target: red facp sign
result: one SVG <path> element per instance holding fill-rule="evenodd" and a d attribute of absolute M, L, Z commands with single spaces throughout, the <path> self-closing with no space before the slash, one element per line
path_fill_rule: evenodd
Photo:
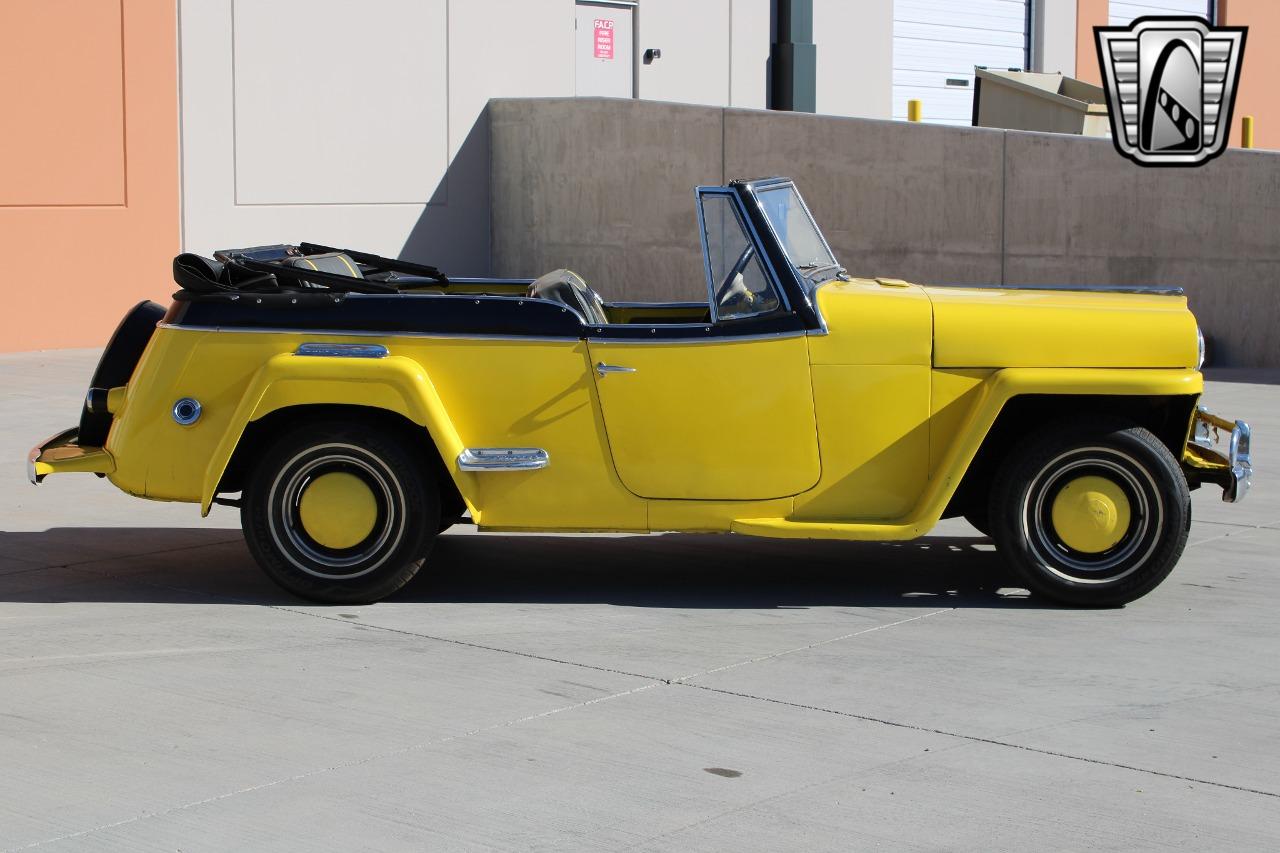
<path fill-rule="evenodd" d="M 612 60 L 614 56 L 614 21 L 607 19 L 594 19 L 594 57 L 598 59 Z"/>

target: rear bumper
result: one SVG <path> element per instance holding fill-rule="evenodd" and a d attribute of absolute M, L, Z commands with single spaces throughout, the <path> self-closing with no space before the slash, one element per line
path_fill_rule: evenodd
<path fill-rule="evenodd" d="M 1231 421 L 1210 413 L 1203 407 L 1199 407 L 1194 415 L 1190 433 L 1181 462 L 1190 482 L 1197 484 L 1210 482 L 1223 487 L 1223 502 L 1236 503 L 1244 499 L 1250 489 L 1252 476 L 1251 453 L 1251 430 L 1247 423 L 1241 420 Z"/>
<path fill-rule="evenodd" d="M 115 460 L 107 450 L 97 447 L 82 447 L 78 444 L 79 430 L 77 426 L 59 433 L 32 449 L 28 454 L 27 471 L 29 482 L 38 485 L 48 474 L 73 472 L 107 474 L 115 471 Z"/>

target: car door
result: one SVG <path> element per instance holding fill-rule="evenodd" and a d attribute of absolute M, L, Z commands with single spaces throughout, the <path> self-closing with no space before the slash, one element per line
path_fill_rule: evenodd
<path fill-rule="evenodd" d="M 813 487 L 821 473 L 805 331 L 788 307 L 786 296 L 737 195 L 729 189 L 699 189 L 699 220 L 711 308 L 711 322 L 646 325 L 618 324 L 597 328 L 587 344 L 613 463 L 621 482 L 635 495 L 657 499 L 756 500 L 792 496 Z"/>

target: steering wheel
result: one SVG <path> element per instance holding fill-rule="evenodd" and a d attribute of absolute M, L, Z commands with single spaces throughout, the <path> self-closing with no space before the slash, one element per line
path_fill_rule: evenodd
<path fill-rule="evenodd" d="M 749 306 L 754 302 L 755 296 L 749 289 L 739 284 L 739 277 L 754 256 L 755 250 L 753 244 L 748 244 L 725 276 L 716 293 L 716 304 L 723 307 L 736 298 L 745 300 Z"/>

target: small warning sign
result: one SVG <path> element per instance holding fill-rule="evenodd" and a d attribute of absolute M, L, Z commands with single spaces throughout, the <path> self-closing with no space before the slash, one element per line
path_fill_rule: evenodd
<path fill-rule="evenodd" d="M 612 60 L 614 56 L 614 21 L 607 19 L 594 19 L 594 57 L 598 59 Z"/>

